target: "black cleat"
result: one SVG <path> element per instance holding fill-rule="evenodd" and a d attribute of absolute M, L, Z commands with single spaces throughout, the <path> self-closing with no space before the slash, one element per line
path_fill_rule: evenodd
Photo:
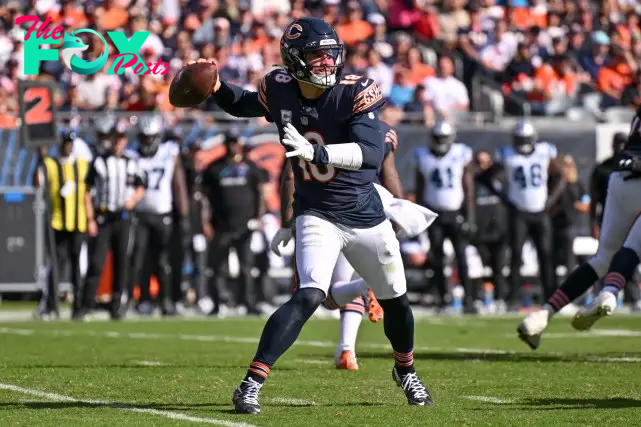
<path fill-rule="evenodd" d="M 250 378 L 246 378 L 234 392 L 233 395 L 232 400 L 235 406 L 235 412 L 238 414 L 260 414 L 261 409 L 259 399 L 259 393 L 263 385 Z"/>
<path fill-rule="evenodd" d="M 392 376 L 397 385 L 402 388 L 410 405 L 423 406 L 433 406 L 433 401 L 431 395 L 420 379 L 417 373 L 414 372 L 410 373 L 402 374 L 398 371 L 396 365 L 392 371 Z"/>

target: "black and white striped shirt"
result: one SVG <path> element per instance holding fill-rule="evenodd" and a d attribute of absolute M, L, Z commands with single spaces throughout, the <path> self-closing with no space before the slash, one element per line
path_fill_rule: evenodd
<path fill-rule="evenodd" d="M 122 212 L 126 200 L 130 199 L 138 186 L 144 186 L 143 175 L 138 160 L 125 154 L 120 157 L 110 154 L 96 157 L 92 163 L 86 178 L 86 184 L 91 187 L 93 193 L 94 207 L 101 212 Z"/>

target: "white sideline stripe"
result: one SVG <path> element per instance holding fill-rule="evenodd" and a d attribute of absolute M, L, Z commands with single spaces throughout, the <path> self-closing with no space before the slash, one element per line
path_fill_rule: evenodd
<path fill-rule="evenodd" d="M 281 397 L 275 397 L 266 400 L 272 403 L 289 405 L 294 406 L 313 406 L 315 402 L 295 398 Z"/>
<path fill-rule="evenodd" d="M 229 427 L 256 427 L 255 425 L 244 423 L 239 423 L 212 418 L 196 417 L 176 412 L 137 407 L 130 405 L 123 405 L 115 403 L 97 400 L 79 399 L 69 396 L 46 392 L 35 389 L 27 388 L 5 383 L 0 383 L 0 389 L 7 390 L 30 395 L 58 402 L 78 402 L 98 406 L 110 407 L 127 411 L 154 415 L 174 420 L 211 424 Z"/>
<path fill-rule="evenodd" d="M 512 402 L 511 400 L 503 399 L 490 396 L 483 396 L 470 395 L 466 396 L 460 396 L 466 399 L 484 402 L 488 403 L 501 404 L 507 404 Z"/>
<path fill-rule="evenodd" d="M 151 361 L 144 360 L 140 361 L 137 361 L 136 364 L 142 366 L 151 366 L 149 367 L 158 366 L 163 366 L 164 364 L 160 362 L 155 361 Z"/>
<path fill-rule="evenodd" d="M 25 335 L 32 335 L 36 333 L 44 335 L 61 336 L 76 336 L 81 335 L 99 337 L 141 339 L 157 339 L 161 340 L 174 339 L 189 341 L 237 343 L 244 344 L 257 344 L 260 338 L 205 335 L 177 334 L 167 334 L 136 332 L 129 333 L 114 331 L 80 331 L 58 330 L 54 329 L 46 330 L 23 329 L 0 327 L 0 334 Z M 452 351 L 460 353 L 495 354 L 514 354 L 515 352 L 494 349 L 474 348 L 444 348 L 421 346 L 416 346 L 413 351 Z M 294 345 L 302 346 L 326 348 L 335 348 L 336 343 L 331 341 L 297 340 Z M 363 349 L 379 349 L 392 351 L 391 346 L 387 344 L 363 343 L 358 346 Z"/>

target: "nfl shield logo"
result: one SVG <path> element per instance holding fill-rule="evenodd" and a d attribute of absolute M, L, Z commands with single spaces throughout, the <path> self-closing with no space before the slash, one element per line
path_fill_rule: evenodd
<path fill-rule="evenodd" d="M 308 118 L 306 116 L 302 116 L 304 117 L 301 117 L 301 124 L 305 126 L 309 125 L 308 124 Z"/>
<path fill-rule="evenodd" d="M 290 123 L 292 119 L 292 112 L 287 110 L 281 110 L 281 121 L 283 124 Z"/>

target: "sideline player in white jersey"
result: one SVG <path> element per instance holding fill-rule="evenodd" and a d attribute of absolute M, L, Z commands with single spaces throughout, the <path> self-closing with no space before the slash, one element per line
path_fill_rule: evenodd
<path fill-rule="evenodd" d="M 551 317 L 564 307 L 585 293 L 599 279 L 605 276 L 603 289 L 592 303 L 580 309 L 572 320 L 572 326 L 578 330 L 588 330 L 601 317 L 609 315 L 616 309 L 618 293 L 632 277 L 641 256 L 641 172 L 641 106 L 639 106 L 632 121 L 627 141 L 617 160 L 615 168 L 609 179 L 598 248 L 595 255 L 571 273 L 541 309 L 528 315 L 519 325 L 517 329 L 520 338 L 533 349 L 538 348 L 542 334 L 546 328 Z"/>
<path fill-rule="evenodd" d="M 466 252 L 469 237 L 475 230 L 474 174 L 470 166 L 473 156 L 473 150 L 467 145 L 454 142 L 456 132 L 448 122 L 437 122 L 432 129 L 428 147 L 418 149 L 416 153 L 416 191 L 417 203 L 439 214 L 439 216 L 428 231 L 432 255 L 431 264 L 434 274 L 433 280 L 439 293 L 441 310 L 445 310 L 448 291 L 447 281 L 444 274 L 445 261 L 444 242 L 447 237 L 452 243 L 457 263 L 459 280 L 465 291 L 464 313 L 476 313 L 475 301 L 476 297 L 476 290 L 473 282 L 469 279 Z"/>
<path fill-rule="evenodd" d="M 522 249 L 527 237 L 531 238 L 536 250 L 544 298 L 550 297 L 556 288 L 556 274 L 554 268 L 552 254 L 552 228 L 548 209 L 561 194 L 564 187 L 564 181 L 558 182 L 555 188 L 549 191 L 548 180 L 551 171 L 559 170 L 554 160 L 557 156 L 557 148 L 552 144 L 537 140 L 535 129 L 529 121 L 518 121 L 513 131 L 513 143 L 500 148 L 496 154 L 497 160 L 505 171 L 508 183 L 507 194 L 507 204 L 513 211 L 510 217 L 510 244 L 511 252 L 510 275 L 510 291 L 507 302 L 509 307 L 518 306 L 517 297 L 521 284 Z"/>
<path fill-rule="evenodd" d="M 136 206 L 137 225 L 135 231 L 135 246 L 134 250 L 132 284 L 139 284 L 141 289 L 141 301 L 138 310 L 143 314 L 150 314 L 153 310 L 148 288 L 148 272 L 156 275 L 160 288 L 162 315 L 172 315 L 176 313 L 171 297 L 171 269 L 169 261 L 170 239 L 173 225 L 172 212 L 175 203 L 180 213 L 181 219 L 179 226 L 189 228 L 187 187 L 183 168 L 180 161 L 178 145 L 173 142 L 162 142 L 163 121 L 159 116 L 146 116 L 140 119 L 139 150 L 139 163 L 145 177 L 144 181 L 146 190 L 143 198 Z M 150 271 L 145 271 L 146 262 L 151 267 Z"/>

